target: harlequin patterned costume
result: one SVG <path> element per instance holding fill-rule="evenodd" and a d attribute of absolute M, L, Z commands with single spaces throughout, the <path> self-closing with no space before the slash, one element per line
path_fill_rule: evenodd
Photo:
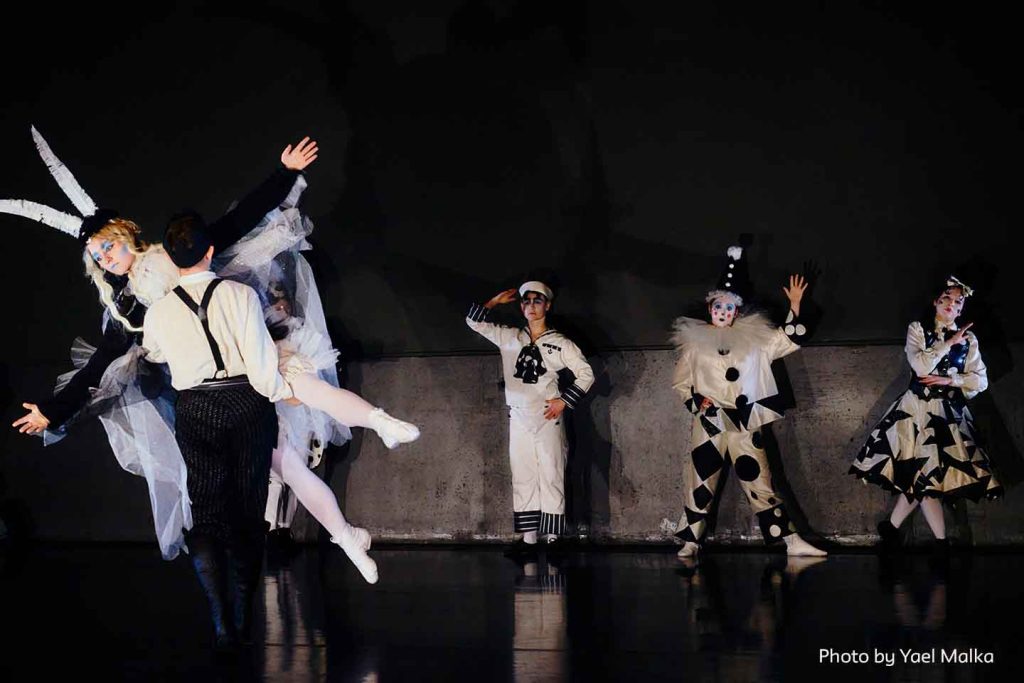
<path fill-rule="evenodd" d="M 908 328 L 905 353 L 914 374 L 907 390 L 889 409 L 875 428 L 853 463 L 850 474 L 916 501 L 925 498 L 967 498 L 973 500 L 999 497 L 1003 491 L 980 444 L 966 400 L 985 390 L 989 386 L 976 335 L 967 331 L 962 344 L 950 345 L 946 340 L 956 332 L 956 326 L 927 330 L 916 320 Z M 952 377 L 953 386 L 926 386 L 917 379 L 928 374 Z"/>
<path fill-rule="evenodd" d="M 697 319 L 681 318 L 676 321 L 673 340 L 680 354 L 672 386 L 683 396 L 686 407 L 694 416 L 691 435 L 692 458 L 688 466 L 684 497 L 684 510 L 675 535 L 685 542 L 700 543 L 704 537 L 707 519 L 716 496 L 719 478 L 727 460 L 731 460 L 738 480 L 754 511 L 766 542 L 778 540 L 795 531 L 780 495 L 774 490 L 762 439 L 761 427 L 782 418 L 785 410 L 771 368 L 771 363 L 799 349 L 797 342 L 808 333 L 806 327 L 791 312 L 784 328 L 775 327 L 761 313 L 739 317 L 730 327 L 721 328 Z M 704 398 L 711 399 L 712 405 L 701 411 Z"/>

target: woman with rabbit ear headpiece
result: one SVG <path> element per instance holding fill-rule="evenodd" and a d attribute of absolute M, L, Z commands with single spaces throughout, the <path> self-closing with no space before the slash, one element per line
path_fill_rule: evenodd
<path fill-rule="evenodd" d="M 222 277 L 242 281 L 265 294 L 267 324 L 279 333 L 278 349 L 283 376 L 303 386 L 309 400 L 300 406 L 277 405 L 282 438 L 273 462 L 303 503 L 339 541 L 353 535 L 329 488 L 305 467 L 284 467 L 285 460 L 305 463 L 310 441 L 341 443 L 349 437 L 348 425 L 374 429 L 389 447 L 417 438 L 418 430 L 338 387 L 335 351 L 331 348 L 325 317 L 311 269 L 302 254 L 313 226 L 295 207 L 307 183 L 300 172 L 317 158 L 317 144 L 307 138 L 281 153 L 281 166 L 226 214 L 204 227 L 218 255 L 213 266 Z M 137 342 L 147 306 L 167 294 L 177 284 L 178 270 L 161 245 L 146 245 L 137 225 L 111 211 L 100 211 L 34 128 L 32 132 L 44 161 L 83 216 L 79 217 L 25 200 L 0 201 L 0 211 L 38 220 L 78 239 L 85 245 L 83 255 L 87 273 L 98 289 L 105 309 L 104 338 L 96 350 L 80 342 L 72 351 L 79 370 L 62 377 L 54 398 L 25 406 L 30 412 L 14 424 L 24 433 L 43 433 L 46 443 L 58 440 L 68 425 L 98 412 L 117 456 L 127 470 L 147 476 L 151 486 L 167 494 L 171 487 L 156 485 L 181 469 L 181 458 L 173 439 L 173 399 L 161 367 L 144 364 Z M 165 503 L 156 493 L 152 497 L 162 552 L 172 558 L 183 543 L 181 528 L 189 524 L 183 472 L 175 478 L 178 499 Z M 360 543 L 351 543 L 354 554 L 365 555 Z M 170 511 L 157 514 L 158 504 Z"/>

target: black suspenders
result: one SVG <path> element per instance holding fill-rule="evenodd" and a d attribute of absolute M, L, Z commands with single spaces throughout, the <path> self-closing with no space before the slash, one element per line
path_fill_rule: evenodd
<path fill-rule="evenodd" d="M 218 278 L 211 281 L 204 293 L 201 304 L 197 304 L 180 285 L 175 287 L 173 291 L 182 301 L 200 320 L 216 365 L 215 379 L 219 376 L 226 377 L 226 369 L 218 346 L 210 330 L 207 313 L 212 295 L 216 287 L 222 280 Z"/>

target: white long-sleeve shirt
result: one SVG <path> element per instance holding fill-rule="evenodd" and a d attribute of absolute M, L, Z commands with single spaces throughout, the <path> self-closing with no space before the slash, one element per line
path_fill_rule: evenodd
<path fill-rule="evenodd" d="M 228 376 L 247 375 L 250 383 L 257 392 L 274 401 L 291 398 L 292 390 L 279 373 L 277 349 L 267 330 L 258 295 L 249 286 L 224 279 L 214 291 L 207 312 L 211 333 L 216 341 Z M 215 376 L 216 364 L 199 317 L 177 296 L 171 293 L 152 305 L 145 316 L 143 344 L 150 361 L 168 363 L 174 388 L 180 391 L 192 388 Z M 179 283 L 197 304 L 201 302 L 207 287 L 217 276 L 211 271 L 182 276 Z"/>
<path fill-rule="evenodd" d="M 917 376 L 924 376 L 935 374 L 950 376 L 953 386 L 961 388 L 965 396 L 969 399 L 988 388 L 987 370 L 981 356 L 977 337 L 969 330 L 964 335 L 968 348 L 962 371 L 953 366 L 944 372 L 936 370 L 943 359 L 948 356 L 953 346 L 939 335 L 929 347 L 927 335 L 921 323 L 916 321 L 908 326 L 905 348 L 905 354 L 912 369 Z M 955 325 L 949 329 L 956 329 Z"/>
<path fill-rule="evenodd" d="M 533 342 L 527 330 L 486 322 L 488 310 L 474 303 L 466 320 L 468 326 L 499 348 L 501 355 L 507 405 L 511 407 L 530 408 L 542 406 L 547 399 L 562 398 L 568 408 L 575 408 L 594 382 L 593 370 L 576 344 L 555 330 L 548 330 Z M 575 377 L 574 383 L 559 395 L 557 372 L 564 368 L 570 370 Z M 524 349 L 535 345 L 538 358 L 531 356 L 529 362 L 533 367 L 527 372 L 519 372 L 520 357 Z"/>

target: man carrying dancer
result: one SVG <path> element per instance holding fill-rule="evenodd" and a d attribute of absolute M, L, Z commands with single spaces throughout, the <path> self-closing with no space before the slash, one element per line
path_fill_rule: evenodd
<path fill-rule="evenodd" d="M 252 603 L 259 581 L 266 530 L 264 519 L 271 456 L 279 431 L 273 401 L 292 398 L 292 390 L 279 373 L 277 350 L 265 325 L 262 307 L 255 291 L 240 283 L 219 279 L 209 268 L 215 250 L 210 236 L 197 214 L 183 214 L 172 219 L 164 238 L 164 248 L 182 275 L 178 286 L 167 296 L 153 304 L 145 318 L 143 344 L 151 361 L 168 363 L 174 388 L 179 392 L 176 407 L 176 438 L 188 470 L 188 491 L 192 502 L 193 526 L 187 537 L 195 572 L 209 601 L 217 650 L 228 650 L 251 637 Z"/>

